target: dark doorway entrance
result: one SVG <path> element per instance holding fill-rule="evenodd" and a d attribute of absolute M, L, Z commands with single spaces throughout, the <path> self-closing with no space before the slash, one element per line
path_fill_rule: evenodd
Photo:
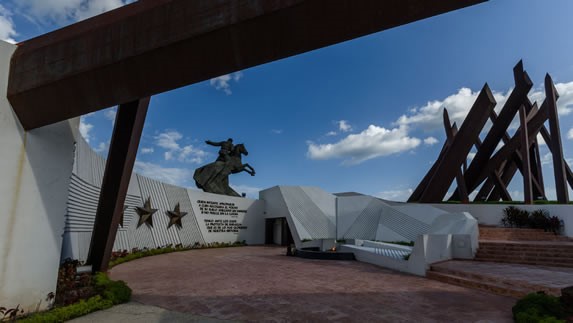
<path fill-rule="evenodd" d="M 286 220 L 286 218 L 272 218 L 270 219 L 266 219 L 265 232 L 265 244 L 271 244 L 285 246 L 289 245 L 294 243 L 290 229 Z"/>

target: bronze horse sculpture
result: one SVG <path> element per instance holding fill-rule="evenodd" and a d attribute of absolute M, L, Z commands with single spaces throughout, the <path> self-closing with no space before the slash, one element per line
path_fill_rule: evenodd
<path fill-rule="evenodd" d="M 203 166 L 195 170 L 193 178 L 195 179 L 196 186 L 206 192 L 234 196 L 242 196 L 229 186 L 228 175 L 238 173 L 245 171 L 254 177 L 255 173 L 254 168 L 247 163 L 243 164 L 242 161 L 242 155 L 248 155 L 248 151 L 243 144 L 237 144 L 231 150 L 226 161 L 219 158 L 214 162 Z"/>

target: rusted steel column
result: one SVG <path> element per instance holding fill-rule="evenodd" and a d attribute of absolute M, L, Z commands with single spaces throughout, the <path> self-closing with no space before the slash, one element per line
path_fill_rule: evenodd
<path fill-rule="evenodd" d="M 521 105 L 519 112 L 521 127 L 520 137 L 521 143 L 522 168 L 522 172 L 524 185 L 524 204 L 532 204 L 533 200 L 532 195 L 533 195 L 532 188 L 531 169 L 529 151 L 529 142 L 525 107 Z"/>
<path fill-rule="evenodd" d="M 544 183 L 541 160 L 540 156 L 539 145 L 536 137 L 534 141 L 531 143 L 530 154 L 530 162 L 532 166 L 531 171 L 533 176 L 539 184 L 541 189 L 540 191 L 534 187 L 533 194 L 534 192 L 534 200 L 544 200 L 546 199 Z"/>
<path fill-rule="evenodd" d="M 480 183 L 485 179 L 493 172 L 494 172 L 499 164 L 510 157 L 520 146 L 520 135 L 521 129 L 518 129 L 508 143 L 502 147 L 499 151 L 494 154 L 486 167 L 482 169 L 480 173 L 477 177 L 477 182 Z M 544 102 L 539 110 L 532 110 L 527 119 L 529 120 L 527 124 L 529 138 L 530 142 L 540 130 L 546 120 L 547 121 L 548 116 L 547 111 L 547 105 L 545 101 Z"/>
<path fill-rule="evenodd" d="M 480 133 L 496 103 L 489 87 L 486 83 L 477 98 L 449 148 L 446 152 L 444 160 L 437 168 L 420 199 L 420 202 L 426 203 L 441 202 L 445 196 L 460 167 L 470 151 Z M 485 142 L 482 144 L 482 148 Z"/>
<path fill-rule="evenodd" d="M 456 176 L 457 192 L 460 197 L 459 201 L 463 203 L 469 203 L 468 193 L 466 188 L 464 179 L 463 174 L 460 168 L 458 166 Z M 452 125 L 451 124 L 449 116 L 447 109 L 444 109 L 443 114 L 443 122 L 446 135 L 447 141 L 451 144 L 458 132 L 456 124 Z M 464 166 L 466 164 L 467 158 L 463 162 Z"/>
<path fill-rule="evenodd" d="M 514 68 L 513 72 L 516 86 L 507 100 L 498 117 L 483 142 L 480 149 L 474 157 L 465 175 L 466 187 L 470 192 L 476 189 L 481 182 L 478 178 L 481 172 L 494 152 L 498 144 L 502 139 L 521 105 L 527 98 L 527 94 L 533 85 L 528 75 L 523 69 L 523 64 L 521 60 Z"/>
<path fill-rule="evenodd" d="M 564 162 L 562 147 L 561 137 L 556 104 L 557 94 L 552 79 L 548 73 L 545 78 L 545 84 L 546 100 L 548 103 L 549 124 L 551 136 L 551 142 L 546 143 L 551 147 L 553 157 L 553 161 L 557 199 L 561 203 L 569 203 L 568 188 L 566 182 Z"/>
<path fill-rule="evenodd" d="M 565 161 L 564 164 L 567 180 L 571 188 L 572 190 L 573 188 L 573 172 L 569 166 Z M 551 141 L 551 137 L 548 130 L 547 130 L 545 126 L 543 126 L 540 131 L 541 134 L 546 143 L 552 142 Z M 548 145 L 549 150 L 551 151 L 551 147 L 552 146 Z"/>
<path fill-rule="evenodd" d="M 150 99 L 144 98 L 139 100 L 120 105 L 117 112 L 102 184 L 87 263 L 91 265 L 94 272 L 107 270 L 113 246 L 123 210 L 126 196 L 141 136 Z"/>

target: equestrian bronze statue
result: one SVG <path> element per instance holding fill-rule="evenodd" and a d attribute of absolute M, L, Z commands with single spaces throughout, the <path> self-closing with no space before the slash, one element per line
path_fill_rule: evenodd
<path fill-rule="evenodd" d="M 233 141 L 230 137 L 227 141 L 215 142 L 207 140 L 206 143 L 210 145 L 220 147 L 219 154 L 216 161 L 196 169 L 193 177 L 196 183 L 197 187 L 201 189 L 205 192 L 233 196 L 242 196 L 229 186 L 228 175 L 238 173 L 244 171 L 254 176 L 256 171 L 247 163 L 243 164 L 241 159 L 242 155 L 248 155 L 248 152 L 243 144 L 233 145 Z"/>

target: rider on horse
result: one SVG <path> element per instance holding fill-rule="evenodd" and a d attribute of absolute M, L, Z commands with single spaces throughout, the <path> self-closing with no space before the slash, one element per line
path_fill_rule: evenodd
<path fill-rule="evenodd" d="M 232 138 L 228 138 L 227 141 L 215 142 L 209 140 L 205 141 L 207 145 L 208 144 L 213 146 L 217 146 L 221 147 L 219 151 L 219 155 L 217 159 L 217 161 L 221 161 L 226 163 L 229 161 L 231 152 L 232 152 L 234 147 Z"/>

